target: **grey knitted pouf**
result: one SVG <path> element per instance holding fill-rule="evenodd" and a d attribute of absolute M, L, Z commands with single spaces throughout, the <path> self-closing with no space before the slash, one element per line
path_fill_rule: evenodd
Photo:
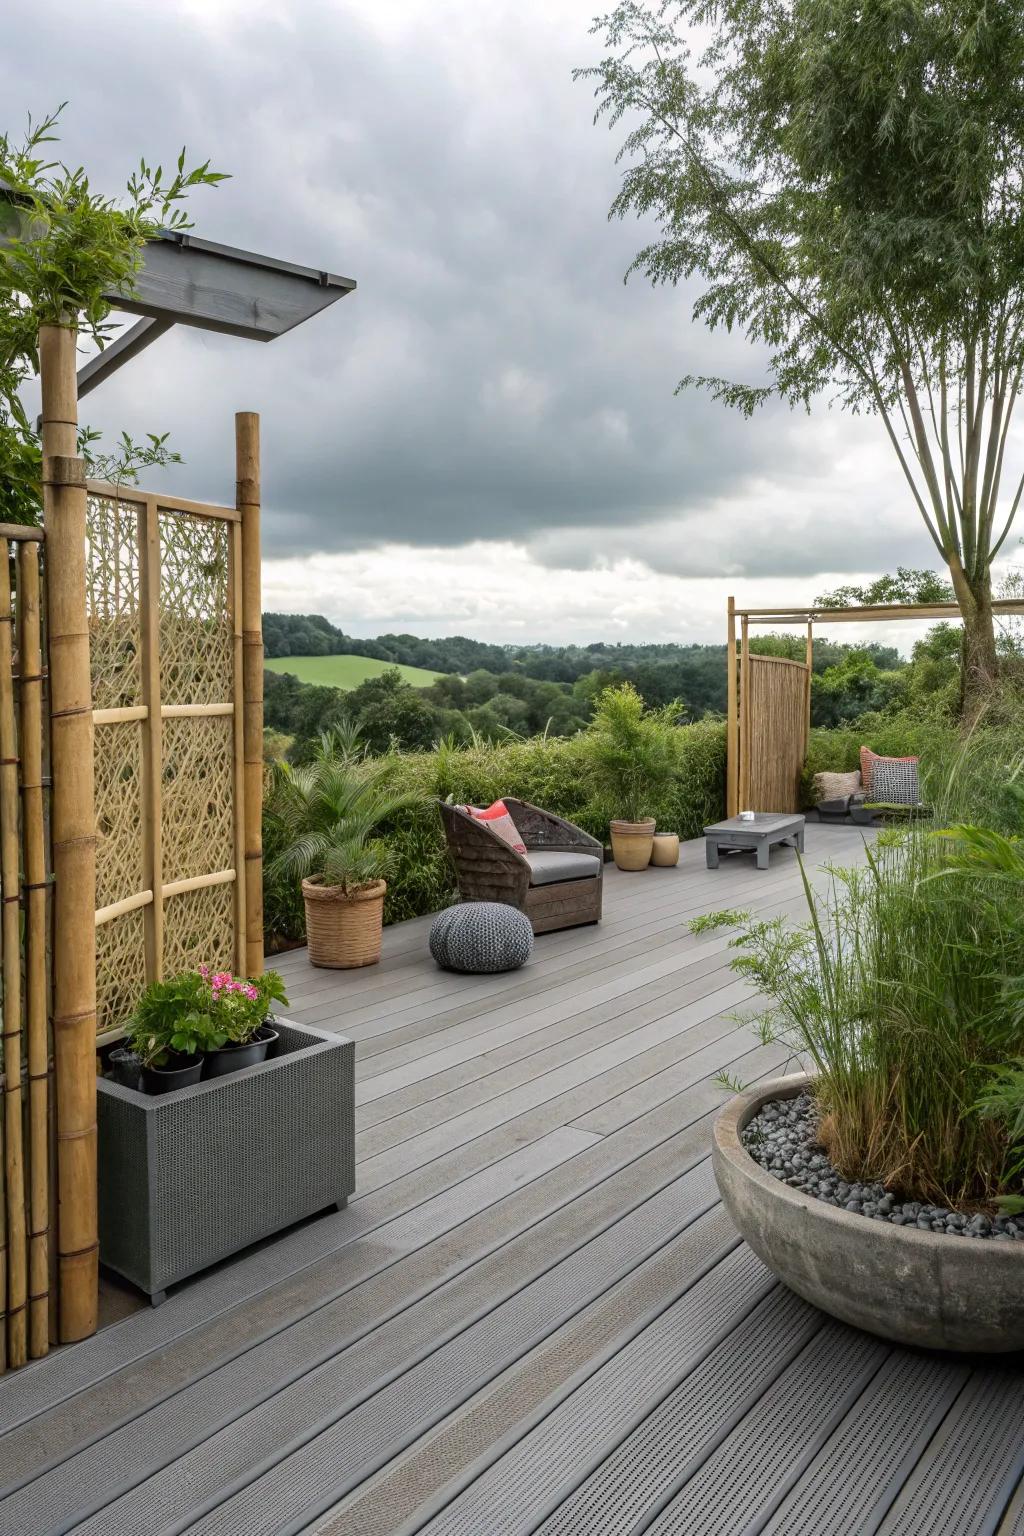
<path fill-rule="evenodd" d="M 462 973 L 487 974 L 512 970 L 521 967 L 532 953 L 533 933 L 529 918 L 515 907 L 498 902 L 470 902 L 451 907 L 438 914 L 431 927 L 429 941 L 431 954 L 441 968 Z"/>

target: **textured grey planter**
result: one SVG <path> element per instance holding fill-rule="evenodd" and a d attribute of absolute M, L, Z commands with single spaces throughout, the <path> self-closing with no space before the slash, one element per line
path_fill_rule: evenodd
<path fill-rule="evenodd" d="M 100 1260 L 159 1302 L 169 1286 L 298 1221 L 331 1206 L 343 1206 L 354 1189 L 354 1042 L 277 1018 L 277 1055 L 258 1065 L 161 1096 L 148 1096 L 104 1078 L 98 1079 Z"/>
<path fill-rule="evenodd" d="M 739 1133 L 766 1102 L 796 1095 L 812 1080 L 801 1074 L 771 1080 L 731 1100 L 722 1110 L 714 1127 L 713 1164 L 721 1196 L 738 1230 L 766 1265 L 792 1290 L 826 1312 L 867 1331 L 901 1343 L 955 1351 L 996 1353 L 1024 1349 L 1024 1244 L 951 1237 L 883 1223 L 832 1207 L 769 1176 L 742 1147 Z"/>

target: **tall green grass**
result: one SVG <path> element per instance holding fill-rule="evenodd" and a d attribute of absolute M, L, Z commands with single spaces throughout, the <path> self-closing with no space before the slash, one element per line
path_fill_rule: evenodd
<path fill-rule="evenodd" d="M 783 920 L 744 923 L 735 942 L 740 952 L 733 963 L 771 1001 L 761 1020 L 762 1032 L 809 1060 L 822 1117 L 822 1138 L 835 1165 L 850 1179 L 878 1180 L 907 1195 L 949 1205 L 984 1204 L 1016 1190 L 1018 1159 L 1006 1106 L 992 1098 L 993 1084 L 1006 1082 L 1006 1067 L 1024 1056 L 1024 1009 L 1014 1006 L 1008 979 L 1024 977 L 1024 890 L 992 881 L 990 872 L 964 856 L 965 828 L 944 837 L 919 826 L 880 838 L 863 868 L 833 871 L 817 890 L 804 878 L 810 917 L 796 928 Z M 1006 848 L 1017 847 L 1012 838 L 990 833 Z M 1002 814 L 1012 816 L 1013 795 L 1007 796 Z M 949 796 L 965 792 L 951 781 Z"/>

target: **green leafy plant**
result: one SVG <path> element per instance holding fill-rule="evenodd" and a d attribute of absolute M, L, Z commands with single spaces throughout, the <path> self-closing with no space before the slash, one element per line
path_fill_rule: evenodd
<path fill-rule="evenodd" d="M 175 1054 L 187 1056 L 218 1049 L 227 1044 L 243 1044 L 253 1039 L 275 1002 L 288 1004 L 282 979 L 275 970 L 251 979 L 233 977 L 230 973 L 202 965 L 196 970 L 150 984 L 141 996 L 127 1030 L 130 1045 L 146 1066 L 164 1067 Z"/>
<path fill-rule="evenodd" d="M 226 177 L 206 163 L 189 167 L 184 148 L 170 171 L 140 159 L 120 202 L 95 191 L 84 167 L 70 168 L 51 154 L 63 106 L 36 123 L 30 118 L 23 138 L 0 133 L 0 406 L 0 509 L 6 519 L 24 523 L 39 521 L 41 464 L 39 443 L 20 391 L 38 367 L 37 340 L 41 324 L 72 326 L 102 349 L 112 335 L 110 317 L 119 297 L 130 297 L 146 243 L 163 229 L 186 230 L 192 225 L 183 205 L 191 192 L 202 186 L 215 186 Z M 112 453 L 98 455 L 92 448 L 98 435 L 85 429 L 80 444 L 99 479 L 115 472 L 117 483 L 134 480 L 140 467 L 179 461 L 166 445 L 166 435 L 150 434 L 142 445 L 123 435 Z"/>
<path fill-rule="evenodd" d="M 317 877 L 347 896 L 381 879 L 387 879 L 396 867 L 396 854 L 383 840 L 372 836 L 382 825 L 420 800 L 416 791 L 393 789 L 394 764 L 389 758 L 361 763 L 351 757 L 347 742 L 328 732 L 321 737 L 311 762 L 296 767 L 286 762 L 275 766 L 268 811 L 274 823 L 279 851 L 267 867 L 271 878 L 282 875 L 291 879 Z"/>
<path fill-rule="evenodd" d="M 584 737 L 594 788 L 607 804 L 610 814 L 637 823 L 652 815 L 678 767 L 677 737 L 674 719 L 680 709 L 676 703 L 657 711 L 646 711 L 643 699 L 631 683 L 604 690 L 598 697 L 594 717 Z"/>

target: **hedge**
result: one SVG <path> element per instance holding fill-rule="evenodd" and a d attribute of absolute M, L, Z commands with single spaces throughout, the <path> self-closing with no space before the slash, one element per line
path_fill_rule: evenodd
<path fill-rule="evenodd" d="M 601 806 L 592 789 L 585 734 L 570 738 L 535 739 L 463 748 L 442 747 L 433 752 L 394 755 L 394 786 L 419 790 L 425 801 L 384 831 L 387 841 L 398 854 L 398 870 L 390 882 L 384 918 L 389 923 L 441 909 L 455 897 L 455 886 L 436 806 L 438 798 L 486 806 L 504 794 L 528 801 L 572 820 L 592 834 L 605 840 L 612 807 Z M 699 836 L 705 824 L 724 815 L 725 726 L 712 720 L 678 728 L 678 770 L 669 792 L 654 809 L 659 825 L 685 839 Z M 265 922 L 269 946 L 302 937 L 302 904 L 292 882 L 265 881 Z M 274 851 L 272 826 L 265 828 L 265 858 L 269 861 Z"/>

